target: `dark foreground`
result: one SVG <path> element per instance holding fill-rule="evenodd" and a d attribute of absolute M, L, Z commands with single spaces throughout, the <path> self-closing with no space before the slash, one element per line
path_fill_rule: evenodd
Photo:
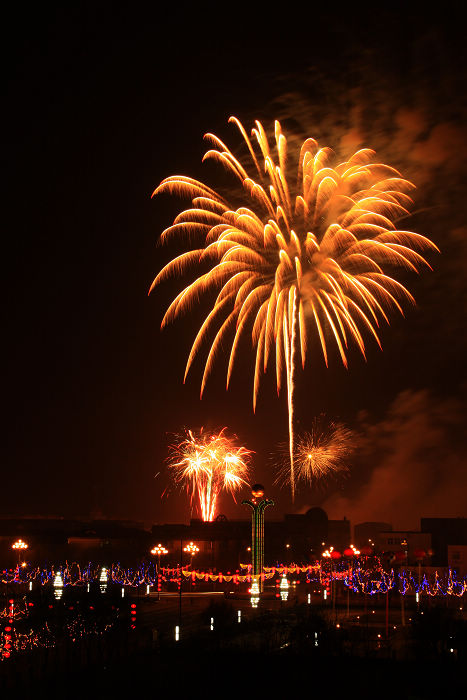
<path fill-rule="evenodd" d="M 64 691 L 67 698 L 130 697 L 141 694 L 145 697 L 155 697 L 162 693 L 177 697 L 185 693 L 192 697 L 226 697 L 268 693 L 286 693 L 288 697 L 321 692 L 326 698 L 350 697 L 388 699 L 398 698 L 417 699 L 443 697 L 447 693 L 452 697 L 465 697 L 466 684 L 464 668 L 454 661 L 444 659 L 407 661 L 384 659 L 310 655 L 301 651 L 287 650 L 275 652 L 217 649 L 208 644 L 199 643 L 157 653 L 146 650 L 134 656 L 80 670 L 56 671 L 53 675 L 28 681 L 24 676 L 13 679 L 12 691 L 24 691 L 51 697 Z"/>
<path fill-rule="evenodd" d="M 136 622 L 133 626 L 130 601 L 126 607 L 107 604 L 101 608 L 87 605 L 88 614 L 80 613 L 81 627 L 86 616 L 87 634 L 80 634 L 75 617 L 72 627 L 65 613 L 74 614 L 77 606 L 43 607 L 51 613 L 46 623 L 56 639 L 53 647 L 36 648 L 3 661 L 0 665 L 0 695 L 7 698 L 12 692 L 35 697 L 97 698 L 136 697 L 153 698 L 163 693 L 175 698 L 190 697 L 219 698 L 269 693 L 285 693 L 284 697 L 320 693 L 326 698 L 356 697 L 378 699 L 466 697 L 467 625 L 460 607 L 456 611 L 436 607 L 407 611 L 407 624 L 386 626 L 384 609 L 366 610 L 366 619 L 360 610 L 332 610 L 296 603 L 281 607 L 275 600 L 267 609 L 252 611 L 247 601 L 201 598 L 183 599 L 183 622 L 181 639 L 175 642 L 172 623 L 179 621 L 179 602 L 176 598 L 158 601 L 154 599 L 137 600 Z M 67 626 L 68 632 L 60 637 L 60 630 Z M 399 623 L 395 610 L 391 622 Z M 241 624 L 237 620 L 240 607 L 242 611 Z"/>

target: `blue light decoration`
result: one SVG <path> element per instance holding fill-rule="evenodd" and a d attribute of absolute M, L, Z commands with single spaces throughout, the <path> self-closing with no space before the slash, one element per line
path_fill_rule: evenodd
<path fill-rule="evenodd" d="M 437 570 L 429 578 L 425 572 L 419 581 L 412 571 L 404 569 L 386 571 L 377 557 L 356 563 L 351 567 L 344 561 L 336 563 L 332 579 L 339 580 L 354 593 L 368 595 L 385 594 L 391 589 L 403 595 L 416 594 L 433 597 L 440 596 L 452 596 L 461 597 L 467 593 L 467 576 L 461 577 L 453 570 L 440 574 Z M 67 562 L 63 565 L 46 567 L 3 569 L 0 573 L 0 583 L 26 587 L 32 582 L 39 586 L 52 586 L 54 580 L 59 573 L 64 587 L 85 587 L 93 583 L 99 584 L 103 565 L 90 563 L 83 567 L 74 561 L 71 565 Z M 162 567 L 159 571 L 160 579 L 164 584 L 171 583 L 179 584 L 182 577 L 190 578 L 193 584 L 205 582 L 231 583 L 237 585 L 252 582 L 252 568 L 250 564 L 240 564 L 243 574 L 238 571 L 231 573 L 191 570 L 188 565 L 181 568 Z M 136 588 L 140 586 L 158 586 L 158 572 L 155 564 L 144 562 L 136 568 L 125 568 L 118 562 L 108 567 L 106 572 L 108 585 L 115 584 L 123 588 Z M 327 569 L 322 567 L 320 561 L 312 564 L 293 564 L 262 568 L 261 580 L 294 576 L 300 579 L 303 575 L 307 583 L 317 582 L 321 585 L 326 585 Z"/>
<path fill-rule="evenodd" d="M 354 592 L 372 595 L 380 593 L 384 594 L 391 590 L 397 590 L 401 595 L 412 594 L 422 594 L 433 597 L 451 595 L 462 597 L 467 591 L 467 577 L 458 578 L 456 573 L 449 569 L 447 575 L 441 580 L 438 571 L 434 573 L 433 579 L 430 583 L 425 573 L 420 581 L 416 580 L 412 572 L 408 570 L 402 569 L 396 573 L 393 568 L 387 573 L 379 563 L 371 568 L 354 567 L 351 575 L 344 576 L 343 582 Z"/>

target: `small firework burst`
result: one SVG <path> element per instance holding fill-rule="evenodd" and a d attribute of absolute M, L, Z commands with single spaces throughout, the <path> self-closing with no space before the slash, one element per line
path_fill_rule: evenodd
<path fill-rule="evenodd" d="M 322 416 L 313 421 L 312 430 L 297 437 L 294 454 L 294 461 L 296 465 L 296 482 L 302 481 L 315 488 L 323 486 L 331 480 L 348 475 L 349 469 L 346 461 L 356 447 L 356 435 L 343 424 L 338 422 L 325 422 Z M 288 445 L 284 447 L 284 462 L 279 473 L 278 481 L 289 482 Z"/>

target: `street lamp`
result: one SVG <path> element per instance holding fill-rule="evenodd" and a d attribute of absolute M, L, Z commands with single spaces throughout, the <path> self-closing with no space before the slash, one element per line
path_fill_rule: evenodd
<path fill-rule="evenodd" d="M 23 541 L 19 539 L 12 545 L 12 549 L 18 551 L 18 565 L 20 564 L 21 554 L 24 550 L 28 548 L 28 544 Z"/>
<path fill-rule="evenodd" d="M 153 555 L 157 555 L 158 559 L 157 571 L 158 581 L 158 600 L 160 600 L 160 559 L 161 555 L 164 555 L 168 553 L 168 550 L 159 543 L 158 545 L 153 548 L 150 552 Z"/>
<path fill-rule="evenodd" d="M 404 555 L 405 559 L 405 564 L 407 568 L 408 566 L 408 542 L 406 538 L 403 538 L 401 541 L 401 545 L 403 548 Z"/>
<path fill-rule="evenodd" d="M 176 629 L 176 638 L 178 641 L 180 633 L 182 624 L 182 591 L 183 569 L 182 544 L 182 539 L 180 542 L 180 575 L 179 598 L 179 619 L 178 632 Z M 183 548 L 183 552 L 190 553 L 190 566 L 192 566 L 193 556 L 200 551 L 198 546 L 191 542 Z"/>
<path fill-rule="evenodd" d="M 158 568 L 160 565 L 160 556 L 168 553 L 168 550 L 160 544 L 159 544 L 153 548 L 150 552 L 153 555 L 157 555 L 158 557 Z"/>
<path fill-rule="evenodd" d="M 343 555 L 348 558 L 348 581 L 349 585 L 347 587 L 347 617 L 351 616 L 350 615 L 350 587 L 352 583 L 353 575 L 353 568 L 354 558 L 360 556 L 360 551 L 351 543 L 350 546 L 344 550 Z"/>
<path fill-rule="evenodd" d="M 332 601 L 333 611 L 335 608 L 335 603 L 336 591 L 333 582 L 333 560 L 337 560 L 341 558 L 341 554 L 339 551 L 335 550 L 333 546 L 326 550 L 322 554 L 322 558 L 329 558 L 330 562 L 330 592 Z"/>
<path fill-rule="evenodd" d="M 199 552 L 199 547 L 198 547 L 192 542 L 191 542 L 183 548 L 183 551 L 190 554 L 190 566 L 192 566 L 193 558 L 193 556 Z"/>
<path fill-rule="evenodd" d="M 332 594 L 332 571 L 331 552 L 333 551 L 333 547 L 331 547 L 323 552 L 322 553 L 322 558 L 329 558 L 331 563 L 329 580 L 331 596 Z M 325 583 L 323 593 L 324 600 L 327 600 L 327 588 Z"/>

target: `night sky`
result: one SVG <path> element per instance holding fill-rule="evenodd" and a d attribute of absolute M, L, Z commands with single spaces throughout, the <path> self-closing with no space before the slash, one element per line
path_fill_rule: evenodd
<path fill-rule="evenodd" d="M 159 522 L 187 520 L 190 516 L 188 498 L 175 491 L 160 497 L 170 483 L 164 463 L 171 434 L 186 428 L 228 428 L 254 453 L 253 480 L 263 482 L 276 503 L 275 517 L 323 504 L 331 517 L 392 522 L 395 527 L 418 527 L 420 516 L 466 516 L 467 508 L 465 327 L 467 247 L 467 126 L 465 40 L 458 10 L 451 8 L 447 17 L 421 15 L 414 5 L 409 13 L 396 3 L 388 10 L 310 11 L 266 18 L 233 5 L 223 19 L 218 10 L 131 4 L 124 10 L 110 3 L 76 3 L 71 7 L 38 6 L 26 15 L 11 9 L 4 22 L 6 127 L 2 130 L 7 173 L 3 265 L 6 276 L 3 319 L 5 432 L 0 514 L 101 516 Z M 383 353 L 369 339 L 367 362 L 354 350 L 346 371 L 334 356 L 327 371 L 317 351 L 297 378 L 297 429 L 308 430 L 315 415 L 342 421 L 359 435 L 349 478 L 319 492 L 301 486 L 294 505 L 287 490 L 274 485 L 278 443 L 287 440 L 286 397 L 276 395 L 274 372 L 265 375 L 255 416 L 252 411 L 253 353 L 246 342 L 229 393 L 224 392 L 227 356 L 221 356 L 200 402 L 201 361 L 182 384 L 187 354 L 207 309 L 203 304 L 162 332 L 159 327 L 166 307 L 188 280 L 171 280 L 146 296 L 154 276 L 177 251 L 171 246 L 156 246 L 160 233 L 183 207 L 183 201 L 163 195 L 151 200 L 152 190 L 169 174 L 186 174 L 217 186 L 218 168 L 202 164 L 204 132 L 215 132 L 234 149 L 240 138 L 227 120 L 234 113 L 249 129 L 256 118 L 270 128 L 278 117 L 292 146 L 310 135 L 345 157 L 362 146 L 374 148 L 382 161 L 394 166 L 417 185 L 413 214 L 406 227 L 430 237 L 442 251 L 428 256 L 434 272 L 397 277 L 413 292 L 418 304 L 381 331 Z M 229 517 L 247 517 L 245 510 L 224 495 L 219 509 Z"/>

